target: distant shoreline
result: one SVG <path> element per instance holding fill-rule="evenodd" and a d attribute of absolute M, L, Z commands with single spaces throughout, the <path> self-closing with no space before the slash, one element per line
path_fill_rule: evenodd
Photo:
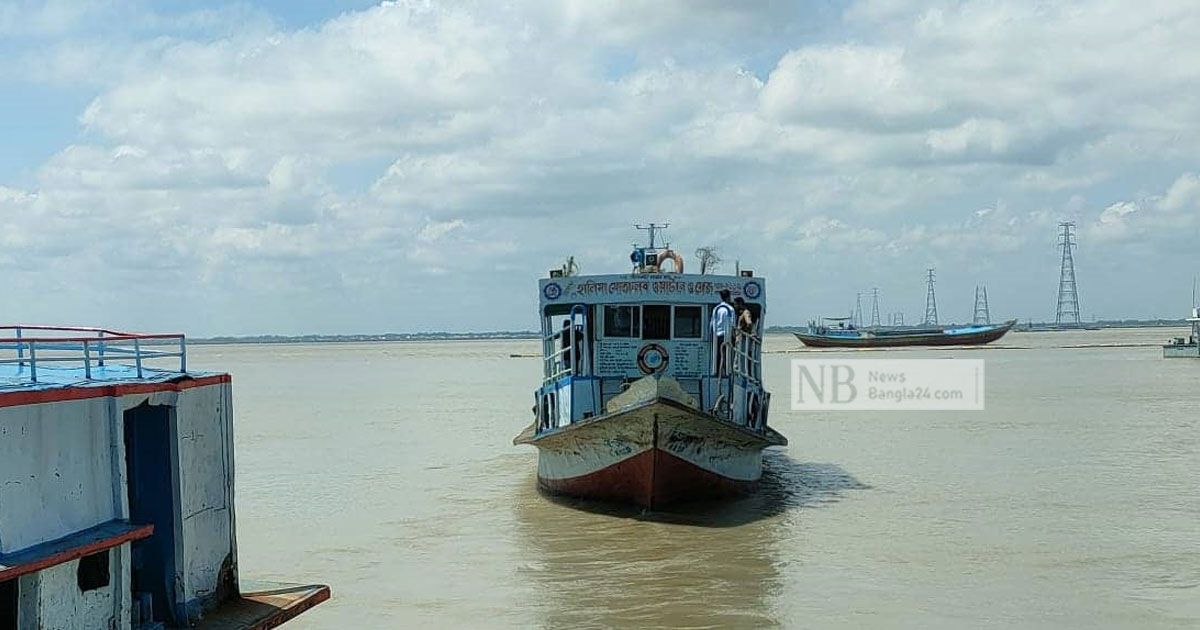
<path fill-rule="evenodd" d="M 416 333 L 359 334 L 343 335 L 295 335 L 222 336 L 201 338 L 189 338 L 187 343 L 200 345 L 207 344 L 287 344 L 310 343 L 355 343 L 378 342 L 436 341 L 508 340 L 531 340 L 539 338 L 539 334 L 532 331 L 500 331 L 477 333 L 450 333 L 446 332 Z"/>
<path fill-rule="evenodd" d="M 471 333 L 436 332 L 334 335 L 294 335 L 221 336 L 201 338 L 189 338 L 187 343 L 197 345 L 339 343 L 404 342 L 439 341 L 531 340 L 540 339 L 540 334 L 534 331 L 494 331 Z M 1183 320 L 1128 320 L 1091 322 L 1086 324 L 1104 329 L 1170 328 L 1187 327 L 1188 323 Z M 805 330 L 805 326 L 773 326 L 767 328 L 766 334 L 788 334 Z M 1036 332 L 1062 332 L 1080 329 L 1045 330 L 1054 326 L 1050 323 L 1032 322 Z M 1028 332 L 1022 329 L 1032 325 L 1027 322 L 1019 325 L 1015 332 Z"/>

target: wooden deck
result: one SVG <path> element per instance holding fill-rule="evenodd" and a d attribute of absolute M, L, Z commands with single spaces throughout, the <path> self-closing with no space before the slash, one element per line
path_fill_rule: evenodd
<path fill-rule="evenodd" d="M 330 598 L 330 588 L 324 585 L 252 585 L 253 590 L 245 591 L 237 598 L 225 603 L 215 610 L 205 615 L 198 627 L 201 630 L 265 630 L 279 626 L 294 618 L 305 611 Z"/>

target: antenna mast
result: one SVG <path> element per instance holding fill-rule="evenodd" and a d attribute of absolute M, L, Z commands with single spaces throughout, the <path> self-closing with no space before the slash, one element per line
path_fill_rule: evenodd
<path fill-rule="evenodd" d="M 926 309 L 924 323 L 926 325 L 938 325 L 938 316 L 935 291 L 935 269 L 930 267 L 927 271 L 927 292 Z"/>
<path fill-rule="evenodd" d="M 656 248 L 656 236 L 660 230 L 664 230 L 669 227 L 670 223 L 660 224 L 651 223 L 645 226 L 638 224 L 634 224 L 634 228 L 648 232 L 649 240 L 649 244 L 648 249 L 652 250 Z"/>
<path fill-rule="evenodd" d="M 1056 326 L 1068 325 L 1075 327 L 1081 327 L 1081 316 L 1073 258 L 1073 250 L 1076 246 L 1073 231 L 1075 227 L 1075 222 L 1063 222 L 1058 225 L 1062 228 L 1059 245 L 1062 250 L 1056 319 Z"/>

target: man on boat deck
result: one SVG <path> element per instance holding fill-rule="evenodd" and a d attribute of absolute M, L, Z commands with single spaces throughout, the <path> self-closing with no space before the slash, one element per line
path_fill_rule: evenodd
<path fill-rule="evenodd" d="M 735 345 L 739 348 L 740 352 L 736 357 L 738 362 L 738 368 L 748 374 L 754 366 L 747 361 L 750 349 L 745 339 L 753 337 L 755 326 L 754 316 L 748 305 L 741 296 L 734 299 L 734 307 L 736 315 Z"/>
<path fill-rule="evenodd" d="M 731 292 L 727 289 L 723 289 L 719 293 L 722 301 L 714 308 L 711 315 L 710 324 L 716 355 L 716 375 L 722 375 L 727 367 L 726 362 L 726 350 L 724 346 L 725 341 L 730 338 L 735 318 L 735 311 L 731 301 Z"/>
<path fill-rule="evenodd" d="M 735 310 L 737 314 L 737 325 L 739 333 L 752 334 L 754 331 L 754 316 L 748 305 L 741 296 L 734 300 Z"/>
<path fill-rule="evenodd" d="M 583 334 L 582 327 L 577 325 L 572 326 L 571 319 L 563 320 L 562 330 L 559 335 L 562 351 L 562 361 L 564 368 L 570 369 L 574 374 L 578 374 L 581 366 Z"/>

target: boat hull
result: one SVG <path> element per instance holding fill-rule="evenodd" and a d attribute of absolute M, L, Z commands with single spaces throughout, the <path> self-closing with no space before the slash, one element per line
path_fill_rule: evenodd
<path fill-rule="evenodd" d="M 801 333 L 793 333 L 805 346 L 828 348 L 870 348 L 916 346 L 955 346 L 988 344 L 1002 338 L 1015 324 L 1015 320 L 1004 324 L 976 332 L 961 334 L 948 334 L 944 332 L 912 334 L 872 335 L 865 333 L 861 336 L 854 337 Z"/>
<path fill-rule="evenodd" d="M 651 508 L 677 503 L 735 497 L 756 491 L 762 472 L 762 449 L 774 445 L 785 444 L 787 439 L 770 429 L 760 432 L 737 426 L 669 399 L 659 399 L 572 425 L 534 437 L 528 431 L 515 441 L 532 444 L 539 449 L 538 484 L 545 492 L 580 498 L 632 504 Z"/>
<path fill-rule="evenodd" d="M 1200 348 L 1195 344 L 1169 344 L 1163 346 L 1163 352 L 1164 358 L 1200 358 Z"/>

